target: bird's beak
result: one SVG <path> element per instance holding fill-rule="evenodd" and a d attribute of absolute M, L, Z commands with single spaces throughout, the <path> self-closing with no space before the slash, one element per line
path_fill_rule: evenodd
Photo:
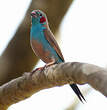
<path fill-rule="evenodd" d="M 35 12 L 31 12 L 31 16 L 36 18 L 37 16 Z"/>

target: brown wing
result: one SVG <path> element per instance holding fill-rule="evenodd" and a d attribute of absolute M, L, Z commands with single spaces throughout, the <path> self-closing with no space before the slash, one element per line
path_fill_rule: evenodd
<path fill-rule="evenodd" d="M 64 58 L 58 45 L 55 39 L 53 33 L 49 30 L 51 29 L 45 29 L 44 32 L 46 38 L 50 44 L 55 50 L 62 60 L 64 61 Z"/>

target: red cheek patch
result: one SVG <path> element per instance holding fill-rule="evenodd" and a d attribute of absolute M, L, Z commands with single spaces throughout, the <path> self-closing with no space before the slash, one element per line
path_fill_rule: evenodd
<path fill-rule="evenodd" d="M 40 18 L 40 23 L 44 23 L 46 20 L 44 16 L 42 16 L 41 20 Z"/>

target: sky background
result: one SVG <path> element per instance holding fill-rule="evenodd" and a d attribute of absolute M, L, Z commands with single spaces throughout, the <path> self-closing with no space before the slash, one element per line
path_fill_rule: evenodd
<path fill-rule="evenodd" d="M 76 61 L 89 63 L 97 65 L 103 67 L 107 67 L 107 54 L 106 50 L 107 44 L 107 0 L 74 0 L 73 4 L 69 9 L 69 10 L 64 18 L 62 23 L 60 27 L 60 32 L 61 40 L 59 44 L 61 48 L 63 54 L 66 61 Z M 68 85 L 66 85 L 62 87 L 55 87 L 50 89 L 46 89 L 39 92 L 35 94 L 30 98 L 13 105 L 8 109 L 11 110 L 24 110 L 22 109 L 31 110 L 36 110 L 34 109 L 41 110 L 63 110 L 73 103 L 73 102 L 75 95 L 71 89 Z M 31 1 L 32 0 L 1 0 L 0 3 L 0 31 L 0 53 L 1 55 L 3 51 L 10 40 L 14 34 L 18 26 L 23 18 L 28 7 Z M 86 97 L 87 103 L 85 104 L 81 104 L 81 102 L 77 108 L 77 110 L 102 110 L 100 109 L 106 110 L 107 108 L 107 99 L 102 95 L 98 92 L 94 90 L 92 90 Z M 87 86 L 85 84 L 81 87 L 79 86 L 81 89 Z M 38 66 L 42 64 L 43 65 L 41 61 L 38 65 Z"/>

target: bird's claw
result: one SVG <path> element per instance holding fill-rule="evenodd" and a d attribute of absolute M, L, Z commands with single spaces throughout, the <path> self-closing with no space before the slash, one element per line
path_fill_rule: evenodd
<path fill-rule="evenodd" d="M 31 72 L 31 76 L 32 75 L 37 71 L 43 71 L 44 69 L 44 67 L 40 67 L 38 68 L 37 68 Z"/>
<path fill-rule="evenodd" d="M 41 72 L 47 68 L 48 67 L 54 64 L 54 62 L 52 62 L 47 64 L 43 67 L 41 67 L 37 68 L 31 72 L 31 76 L 32 75 L 37 71 L 41 71 Z"/>

